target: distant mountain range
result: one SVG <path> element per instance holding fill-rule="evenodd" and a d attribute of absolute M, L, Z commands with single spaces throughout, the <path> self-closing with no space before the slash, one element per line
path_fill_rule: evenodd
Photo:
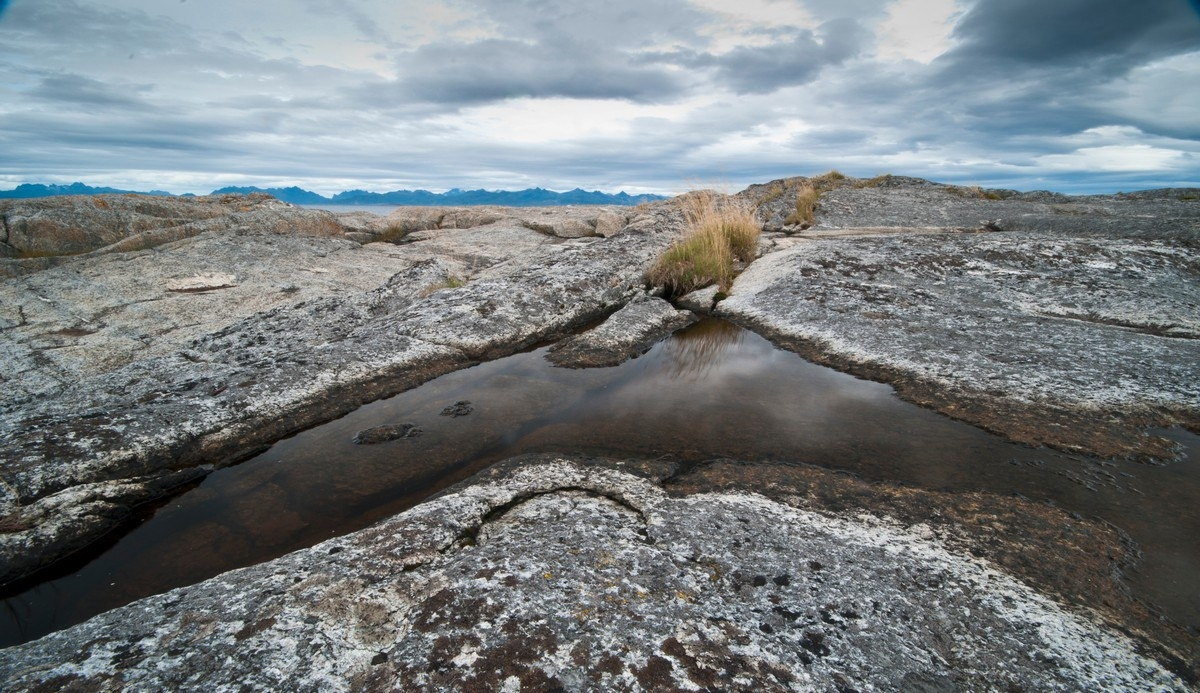
<path fill-rule="evenodd" d="M 160 196 L 173 196 L 170 192 L 161 191 L 139 192 L 106 187 L 94 187 L 77 182 L 68 185 L 24 184 L 18 185 L 15 190 L 0 191 L 0 199 L 15 199 L 36 198 L 65 195 L 127 194 L 131 193 Z"/>
<path fill-rule="evenodd" d="M 659 195 L 629 195 L 624 192 L 614 194 L 576 189 L 562 193 L 540 188 L 533 188 L 517 191 L 462 190 L 456 188 L 443 193 L 435 193 L 424 190 L 401 190 L 383 193 L 376 193 L 359 190 L 347 191 L 328 197 L 297 187 L 278 188 L 234 187 L 215 189 L 212 194 L 232 194 L 267 193 L 282 201 L 299 205 L 391 205 L 424 206 L 450 205 L 455 206 L 484 205 L 515 206 L 597 205 L 633 205 L 666 198 Z M 164 191 L 139 192 L 105 187 L 93 187 L 78 182 L 67 185 L 23 184 L 12 190 L 0 192 L 0 199 L 49 197 L 58 195 L 137 194 L 174 196 Z"/>

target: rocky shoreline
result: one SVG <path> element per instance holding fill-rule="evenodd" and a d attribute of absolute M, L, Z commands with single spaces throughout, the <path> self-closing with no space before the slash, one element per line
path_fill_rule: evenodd
<path fill-rule="evenodd" d="M 689 318 L 652 296 L 644 271 L 683 230 L 683 218 L 671 201 L 636 208 L 407 209 L 385 218 L 294 209 L 268 199 L 176 201 L 177 209 L 138 207 L 134 196 L 101 196 L 34 207 L 0 202 L 5 228 L 0 333 L 8 352 L 0 401 L 0 582 L 27 575 L 117 527 L 133 508 L 287 435 L 453 370 L 566 337 L 617 312 L 613 320 L 556 346 L 561 366 L 600 367 L 631 357 Z M 512 516 L 523 542 L 545 542 L 552 518 L 577 546 L 584 516 L 605 527 L 588 551 L 634 556 L 622 569 L 630 581 L 653 575 L 629 537 L 662 531 L 674 537 L 652 551 L 680 554 L 699 502 L 714 514 L 754 514 L 753 526 L 826 527 L 936 555 L 963 608 L 1040 642 L 1037 656 L 973 646 L 978 662 L 945 643 L 973 635 L 967 621 L 932 624 L 927 605 L 908 608 L 917 621 L 852 623 L 751 623 L 757 598 L 742 578 L 656 585 L 658 591 L 706 595 L 705 600 L 669 599 L 642 614 L 693 613 L 695 623 L 732 623 L 678 632 L 650 623 L 641 649 L 616 653 L 599 628 L 584 638 L 570 619 L 518 620 L 522 603 L 548 598 L 521 590 L 539 580 L 514 569 L 468 579 L 465 537 L 440 534 L 463 523 L 452 501 L 436 501 L 343 539 L 143 602 L 26 646 L 0 651 L 0 670 L 12 690 L 89 675 L 92 687 L 233 684 L 243 675 L 270 687 L 503 684 L 511 676 L 529 686 L 645 688 L 749 681 L 780 689 L 874 686 L 1077 688 L 1100 680 L 1183 689 L 1197 675 L 1197 634 L 1160 621 L 1121 593 L 1111 566 L 1126 560 L 1118 538 L 1088 524 L 1069 532 L 1104 559 L 1075 570 L 1038 569 L 1065 541 L 1057 532 L 1032 540 L 992 534 L 988 560 L 1076 609 L 1057 635 L 1019 624 L 1030 609 L 1059 609 L 1015 582 L 1000 589 L 1028 607 L 997 606 L 982 568 L 945 534 L 915 539 L 886 525 L 903 514 L 880 488 L 862 490 L 818 517 L 783 489 L 804 475 L 730 467 L 699 482 L 636 463 L 616 464 L 619 481 L 569 458 L 509 465 L 459 491 L 461 499 L 507 483 L 553 490 L 512 492 L 541 499 Z M 756 203 L 765 229 L 761 253 L 714 307 L 714 296 L 680 303 L 733 320 L 814 361 L 892 385 L 914 402 L 1028 444 L 1165 463 L 1177 452 L 1153 427 L 1200 427 L 1200 208 L 1187 190 L 1086 198 L 964 189 L 892 177 L 846 183 L 823 193 L 813 225 L 786 225 L 801 178 L 778 181 L 740 193 Z M 482 622 L 430 622 L 428 631 L 404 645 L 398 615 L 468 598 L 467 583 L 494 589 L 501 572 L 521 578 L 489 623 L 511 620 L 514 632 L 481 641 Z M 376 613 L 352 628 L 306 610 L 311 594 L 271 582 L 284 566 L 309 565 L 353 545 L 360 562 L 318 582 L 342 596 L 318 601 L 332 619 L 339 600 L 369 594 L 382 600 Z M 722 576 L 771 553 L 756 543 L 741 553 L 715 539 L 694 551 L 721 556 Z M 216 620 L 202 616 L 207 600 L 266 591 L 277 596 Z M 362 542 L 389 532 L 426 559 L 394 559 Z M 45 256 L 38 233 L 68 228 L 74 256 Z M 1083 606 L 1142 639 L 1135 646 L 1077 614 Z M 1115 674 L 1091 652 L 1063 644 L 1066 634 L 1107 654 L 1126 652 Z M 686 489 L 680 501 L 612 505 L 614 495 L 648 497 Z M 891 626 L 920 641 L 923 654 L 890 650 Z M 499 656 L 521 663 L 499 679 L 481 667 Z M 934 660 L 932 667 L 882 669 L 890 657 Z M 110 644 L 75 658 L 62 653 L 97 637 Z M 448 572 L 461 572 L 458 591 L 431 590 Z M 332 678 L 298 679 L 287 673 L 301 663 Z M 650 505 L 679 518 L 661 527 L 647 518 Z M 844 636 L 836 666 L 819 653 Z M 870 589 L 911 589 L 879 575 Z M 571 585 L 608 594 L 580 573 Z M 282 651 L 321 634 L 328 644 Z M 742 662 L 744 670 L 714 670 L 716 660 Z M 1135 652 L 1149 645 L 1168 671 Z M 842 560 L 861 566 L 892 550 Z M 796 554 L 786 575 L 800 575 L 805 559 Z M 483 512 L 509 515 L 511 498 Z M 190 655 L 170 655 L 181 636 Z M 213 656 L 233 663 L 212 673 Z M 88 208 L 71 222 L 70 204 Z M 938 498 L 945 510 L 963 499 Z"/>

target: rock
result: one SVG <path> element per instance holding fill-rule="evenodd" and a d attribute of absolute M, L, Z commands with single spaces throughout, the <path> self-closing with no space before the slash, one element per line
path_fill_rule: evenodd
<path fill-rule="evenodd" d="M 0 244 L 0 276 L 17 276 L 72 262 L 72 256 L 135 252 L 196 236 L 209 231 L 265 233 L 320 236 L 342 236 L 344 231 L 330 212 L 295 208 L 263 194 L 182 198 L 130 195 L 106 195 L 91 197 L 53 197 L 28 200 L 0 200 L 0 215 L 8 228 L 7 240 Z"/>
<path fill-rule="evenodd" d="M 688 311 L 675 310 L 668 302 L 658 298 L 646 297 L 627 304 L 598 326 L 586 332 L 561 341 L 550 349 L 546 357 L 557 366 L 579 368 L 609 367 L 618 365 L 641 354 L 674 331 L 695 322 L 696 316 Z"/>
<path fill-rule="evenodd" d="M 193 275 L 192 277 L 170 280 L 166 281 L 166 290 L 176 292 L 201 292 L 234 287 L 236 279 L 232 274 L 213 273 L 205 275 Z M 323 274 L 329 270 L 321 270 Z"/>
<path fill-rule="evenodd" d="M 720 292 L 719 286 L 712 285 L 707 287 L 691 292 L 675 300 L 675 304 L 682 308 L 696 313 L 705 314 L 711 313 L 717 301 L 717 296 Z"/>
<path fill-rule="evenodd" d="M 187 198 L 131 195 L 61 196 L 31 199 L 0 200 L 0 214 L 6 234 L 0 246 L 0 257 L 17 257 L 33 255 L 73 255 L 91 251 L 117 242 L 132 235 L 255 209 L 276 209 L 288 207 L 267 195 L 227 195 Z"/>
<path fill-rule="evenodd" d="M 1179 189 L 1148 191 L 1137 196 L 1070 196 L 1042 191 L 1024 192 L 959 187 L 904 176 L 883 176 L 870 180 L 848 177 L 834 182 L 819 197 L 815 213 L 815 224 L 810 228 L 787 224 L 787 218 L 794 210 L 799 189 L 814 179 L 797 177 L 751 186 L 737 195 L 754 204 L 765 231 L 818 235 L 827 230 L 873 228 L 919 228 L 957 231 L 1003 230 L 1085 234 L 1132 233 L 1162 234 L 1195 230 L 1198 211 L 1186 202 L 1189 192 Z"/>
<path fill-rule="evenodd" d="M 636 463 L 535 456 L 524 458 L 366 530 L 133 604 L 33 642 L 0 651 L 0 686 L 9 691 L 74 688 L 319 690 L 560 688 L 569 690 L 718 688 L 902 690 L 906 685 L 965 690 L 1186 690 L 1185 683 L 1139 652 L 1137 643 L 1080 613 L 1070 612 L 990 565 L 955 553 L 921 532 L 861 514 L 819 514 L 739 490 L 672 496 L 658 482 L 674 470 L 664 462 Z"/>
<path fill-rule="evenodd" d="M 402 424 L 390 424 L 377 426 L 358 432 L 353 439 L 354 444 L 377 444 L 391 441 L 419 436 L 423 431 L 413 423 L 404 423 Z"/>
<path fill-rule="evenodd" d="M 1189 231 L 1179 224 L 1159 226 L 1161 219 L 1137 220 L 1123 202 L 1110 202 L 1111 216 L 1125 218 L 1119 229 L 1100 224 L 1083 233 L 1037 230 L 979 234 L 889 234 L 809 240 L 769 254 L 750 265 L 715 311 L 813 360 L 862 376 L 894 384 L 903 397 L 1022 442 L 1102 455 L 1171 459 L 1175 448 L 1166 438 L 1144 435 L 1146 427 L 1200 424 L 1200 286 L 1196 272 L 1200 205 Z M 866 218 L 880 214 L 873 207 L 863 207 Z"/>
<path fill-rule="evenodd" d="M 474 411 L 470 401 L 460 400 L 444 408 L 439 414 L 443 416 L 458 417 L 469 415 Z"/>
<path fill-rule="evenodd" d="M 380 235 L 387 234 L 391 243 L 419 232 L 472 229 L 498 224 L 517 225 L 544 235 L 559 238 L 608 237 L 620 232 L 629 221 L 627 208 L 612 206 L 570 206 L 509 208 L 493 206 L 472 206 L 468 207 L 403 207 L 391 213 L 379 224 L 373 224 L 369 230 L 361 221 L 353 220 L 355 231 L 367 231 Z"/>
<path fill-rule="evenodd" d="M 644 270 L 678 234 L 682 221 L 668 205 L 647 207 L 641 228 L 606 239 L 564 240 L 542 236 L 509 219 L 474 229 L 437 231 L 438 236 L 401 245 L 356 243 L 337 233 L 326 235 L 318 228 L 289 233 L 284 215 L 240 219 L 232 215 L 212 219 L 215 228 L 147 251 L 117 251 L 65 258 L 55 267 L 0 282 L 0 383 L 0 519 L 16 531 L 0 533 L 0 584 L 64 557 L 58 546 L 81 546 L 113 529 L 120 520 L 112 513 L 77 513 L 51 496 L 85 486 L 125 509 L 137 503 L 128 490 L 112 490 L 131 479 L 166 479 L 177 472 L 230 464 L 279 439 L 478 360 L 501 356 L 568 333 L 613 311 L 640 293 Z M 213 290 L 169 291 L 172 281 L 178 286 Z M 44 539 L 70 535 L 70 543 Z M 596 214 L 580 207 L 574 215 Z"/>
<path fill-rule="evenodd" d="M 595 231 L 596 235 L 607 238 L 617 234 L 624 229 L 630 219 L 625 214 L 616 212 L 604 211 L 597 216 L 595 223 Z"/>
<path fill-rule="evenodd" d="M 526 227 L 539 232 L 561 238 L 581 238 L 597 235 L 594 227 L 585 221 L 577 219 L 537 220 L 527 220 L 522 221 Z"/>

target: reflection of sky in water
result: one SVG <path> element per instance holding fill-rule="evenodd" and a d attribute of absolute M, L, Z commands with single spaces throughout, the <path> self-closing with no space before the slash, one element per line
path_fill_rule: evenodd
<path fill-rule="evenodd" d="M 937 489 L 978 489 L 1051 501 L 1082 514 L 1100 516 L 1134 535 L 1146 552 L 1151 579 L 1177 585 L 1154 596 L 1170 600 L 1184 613 L 1200 614 L 1200 602 L 1190 578 L 1200 566 L 1200 516 L 1190 499 L 1200 495 L 1195 462 L 1158 469 L 1131 463 L 1103 463 L 1018 446 L 898 399 L 889 387 L 816 366 L 724 321 L 703 320 L 619 367 L 582 370 L 552 367 L 540 349 L 458 371 L 280 442 L 261 455 L 238 466 L 215 472 L 198 488 L 175 499 L 78 572 L 40 586 L 5 603 L 9 613 L 0 611 L 0 645 L 22 628 L 34 635 L 143 596 L 285 553 L 358 528 L 405 509 L 434 492 L 504 457 L 533 452 L 667 457 L 687 462 L 718 458 L 789 461 L 847 470 L 867 480 L 888 480 Z M 370 426 L 412 422 L 423 430 L 417 438 L 378 445 L 353 445 L 353 434 Z M 441 416 L 442 408 L 459 400 L 471 400 L 475 412 L 462 418 Z M 1133 485 L 1157 503 L 1131 503 L 1127 487 Z"/>

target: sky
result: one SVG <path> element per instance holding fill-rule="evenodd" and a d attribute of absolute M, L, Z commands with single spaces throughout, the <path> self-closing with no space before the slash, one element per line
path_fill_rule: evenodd
<path fill-rule="evenodd" d="M 22 183 L 84 183 L 140 190 L 204 193 L 225 185 L 298 186 L 327 195 L 345 190 L 550 188 L 673 194 L 701 184 L 736 191 L 751 183 L 836 169 L 859 178 L 888 173 L 968 185 L 1087 193 L 1200 185 L 1200 0 L 389 0 L 0 0 L 0 190 Z"/>

